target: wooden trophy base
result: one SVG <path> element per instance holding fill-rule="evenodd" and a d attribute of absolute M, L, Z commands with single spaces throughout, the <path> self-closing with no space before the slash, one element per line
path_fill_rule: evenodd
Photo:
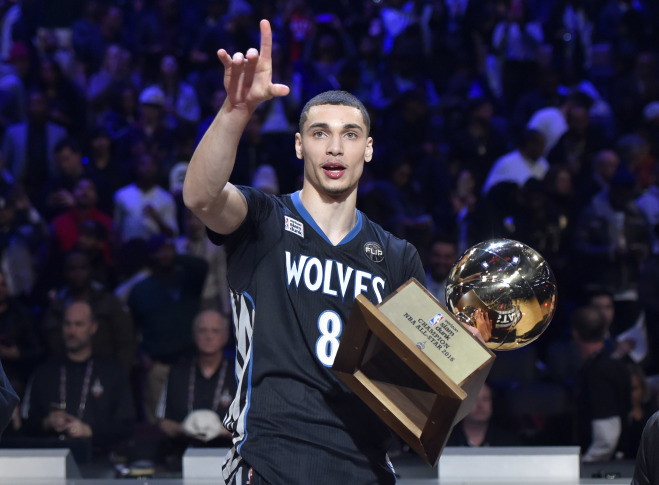
<path fill-rule="evenodd" d="M 376 307 L 360 294 L 356 299 L 347 324 L 332 368 L 354 392 L 423 459 L 431 466 L 436 465 L 452 429 L 469 411 L 493 364 L 494 354 L 443 306 L 415 279 L 411 279 Z"/>

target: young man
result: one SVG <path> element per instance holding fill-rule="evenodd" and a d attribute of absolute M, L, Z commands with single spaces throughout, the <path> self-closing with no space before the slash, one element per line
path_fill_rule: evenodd
<path fill-rule="evenodd" d="M 295 154 L 304 161 L 303 190 L 279 198 L 229 183 L 240 136 L 259 103 L 289 93 L 289 87 L 272 83 L 272 37 L 269 22 L 261 20 L 261 52 L 253 48 L 232 57 L 222 48 L 217 53 L 225 68 L 226 101 L 196 149 L 187 172 L 183 190 L 184 202 L 207 225 L 212 241 L 226 244 L 237 348 L 236 371 L 239 380 L 237 394 L 224 421 L 233 434 L 233 446 L 222 468 L 226 484 L 278 484 L 395 483 L 395 475 L 386 454 L 390 433 L 377 416 L 336 377 L 331 368 L 354 299 L 360 293 L 376 304 L 412 277 L 424 282 L 424 272 L 415 247 L 388 234 L 356 209 L 357 188 L 364 164 L 373 158 L 373 141 L 369 134 L 369 117 L 362 103 L 345 92 L 326 92 L 309 101 L 301 113 L 299 133 L 295 134 Z"/>

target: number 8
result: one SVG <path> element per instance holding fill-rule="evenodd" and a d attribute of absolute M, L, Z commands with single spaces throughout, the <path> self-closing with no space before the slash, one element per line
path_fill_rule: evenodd
<path fill-rule="evenodd" d="M 319 316 L 318 323 L 318 327 L 321 334 L 316 344 L 316 353 L 319 360 L 324 366 L 329 367 L 333 364 L 338 349 L 339 343 L 338 337 L 342 334 L 342 322 L 340 316 L 335 312 L 330 310 L 326 310 Z"/>

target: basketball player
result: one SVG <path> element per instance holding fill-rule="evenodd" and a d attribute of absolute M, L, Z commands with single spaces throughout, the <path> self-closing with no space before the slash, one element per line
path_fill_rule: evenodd
<path fill-rule="evenodd" d="M 211 240 L 226 247 L 236 338 L 238 391 L 224 422 L 233 433 L 233 447 L 223 463 L 223 477 L 228 484 L 394 484 L 394 472 L 386 454 L 390 431 L 330 370 L 354 299 L 360 293 L 376 304 L 413 276 L 424 284 L 424 272 L 415 247 L 390 235 L 356 209 L 357 186 L 365 163 L 372 161 L 373 148 L 368 115 L 362 103 L 349 93 L 330 91 L 313 98 L 304 106 L 295 140 L 296 155 L 304 161 L 304 183 L 301 191 L 280 197 L 264 194 L 252 188 L 235 186 L 228 182 L 243 129 L 260 102 L 289 93 L 288 86 L 272 83 L 272 36 L 269 21 L 261 20 L 261 48 L 230 56 L 223 48 L 217 52 L 225 70 L 226 101 L 202 139 L 190 162 L 183 187 L 184 202 L 208 227 Z"/>

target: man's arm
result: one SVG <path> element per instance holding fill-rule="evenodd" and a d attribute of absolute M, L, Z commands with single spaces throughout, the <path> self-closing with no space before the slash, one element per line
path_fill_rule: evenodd
<path fill-rule="evenodd" d="M 582 456 L 582 461 L 586 462 L 601 461 L 607 461 L 611 459 L 615 451 L 621 432 L 622 426 L 620 416 L 612 416 L 612 417 L 601 419 L 596 419 L 591 422 L 592 436 L 592 441 L 588 449 Z"/>
<path fill-rule="evenodd" d="M 228 182 L 234 165 L 239 141 L 246 125 L 259 104 L 276 96 L 286 96 L 290 90 L 286 85 L 272 83 L 272 35 L 270 23 L 263 19 L 260 23 L 261 35 L 260 52 L 253 48 L 249 49 L 244 56 L 240 51 L 231 57 L 224 49 L 220 49 L 217 54 L 225 69 L 224 84 L 227 95 L 225 102 L 198 145 L 188 167 L 183 187 L 183 198 L 187 207 L 202 220 L 207 227 L 220 234 L 228 234 L 237 229 L 247 215 L 247 203 L 241 192 Z"/>

